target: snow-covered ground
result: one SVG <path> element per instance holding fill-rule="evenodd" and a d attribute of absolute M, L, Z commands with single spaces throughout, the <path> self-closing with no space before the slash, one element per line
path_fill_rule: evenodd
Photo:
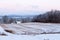
<path fill-rule="evenodd" d="M 6 36 L 0 36 L 0 40 L 60 40 L 60 34 L 42 34 L 44 35 L 40 34 L 42 35 L 31 36 L 27 35 L 18 35 Z"/>
<path fill-rule="evenodd" d="M 49 33 L 53 34 L 51 33 L 60 33 L 60 24 L 47 23 L 22 23 L 18 24 L 1 24 L 2 27 L 7 30 L 12 30 L 14 34 L 21 34 L 25 35 L 23 34 L 27 35 L 25 34 L 30 35 L 42 34 L 46 33 L 49 34 Z"/>
<path fill-rule="evenodd" d="M 20 24 L 2 24 L 1 26 L 5 29 L 12 30 L 16 33 L 18 34 L 25 33 L 37 33 L 50 32 L 57 32 L 55 31 L 60 32 L 60 24 L 50 24 L 38 23 L 23 23 L 25 24 L 22 23 Z"/>
<path fill-rule="evenodd" d="M 0 34 L 1 36 L 0 35 L 0 40 L 60 40 L 60 24 L 56 24 L 46 23 L 22 23 L 18 24 L 0 24 Z M 11 30 L 15 33 L 10 33 L 5 31 L 6 30 Z M 2 34 L 7 34 L 5 35 L 7 36 L 3 35 L 2 37 Z M 22 34 L 23 34 L 23 35 L 22 36 Z M 39 34 L 39 35 L 38 36 L 38 34 Z"/>
<path fill-rule="evenodd" d="M 12 33 L 12 35 L 9 33 L 5 32 L 3 28 L 1 26 L 0 28 L 0 34 L 6 33 L 5 34 L 8 36 L 0 36 L 0 40 L 60 40 L 60 34 L 47 34 L 35 35 L 36 36 L 30 35 L 13 35 Z"/>

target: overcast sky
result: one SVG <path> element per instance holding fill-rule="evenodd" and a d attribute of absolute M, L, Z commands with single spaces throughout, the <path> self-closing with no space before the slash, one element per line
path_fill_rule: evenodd
<path fill-rule="evenodd" d="M 48 11 L 52 9 L 56 10 L 54 9 L 59 10 L 60 10 L 60 0 L 0 0 L 0 15 L 13 14 L 25 15 L 32 14 L 30 15 L 36 14 L 40 14 L 42 12 Z"/>

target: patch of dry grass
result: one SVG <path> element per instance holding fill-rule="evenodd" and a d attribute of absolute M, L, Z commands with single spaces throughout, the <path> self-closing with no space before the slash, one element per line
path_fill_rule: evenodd
<path fill-rule="evenodd" d="M 5 29 L 5 31 L 13 34 L 16 33 L 12 30 Z"/>

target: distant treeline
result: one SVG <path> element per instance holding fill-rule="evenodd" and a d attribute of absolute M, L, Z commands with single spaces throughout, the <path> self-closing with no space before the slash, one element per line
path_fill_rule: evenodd
<path fill-rule="evenodd" d="M 39 22 L 50 23 L 60 23 L 60 11 L 58 10 L 53 10 L 49 11 L 43 14 L 38 15 L 38 16 L 33 17 L 32 22 Z"/>
<path fill-rule="evenodd" d="M 18 18 L 22 20 L 19 20 L 15 18 L 8 18 L 8 16 L 4 16 L 3 15 L 2 20 L 0 20 L 0 22 L 5 23 L 17 23 L 17 21 L 21 21 L 21 23 L 32 22 L 37 22 L 50 23 L 60 23 L 60 11 L 58 10 L 53 10 L 49 11 L 43 14 L 37 15 L 32 17 L 20 18 Z"/>
<path fill-rule="evenodd" d="M 0 18 L 0 23 L 10 24 L 11 23 L 16 23 L 16 20 L 13 18 L 7 18 L 9 17 L 5 15 L 4 17 L 3 15 L 1 20 Z"/>

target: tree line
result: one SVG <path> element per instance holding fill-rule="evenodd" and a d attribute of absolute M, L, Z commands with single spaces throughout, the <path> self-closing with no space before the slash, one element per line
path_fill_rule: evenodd
<path fill-rule="evenodd" d="M 3 16 L 2 18 L 2 22 L 6 24 L 7 24 L 10 23 L 8 24 L 12 23 L 16 23 L 16 20 L 12 18 L 8 18 L 8 16 Z"/>
<path fill-rule="evenodd" d="M 60 11 L 58 10 L 53 10 L 49 11 L 43 14 L 38 15 L 38 16 L 33 17 L 32 22 L 39 22 L 50 23 L 60 23 Z"/>

